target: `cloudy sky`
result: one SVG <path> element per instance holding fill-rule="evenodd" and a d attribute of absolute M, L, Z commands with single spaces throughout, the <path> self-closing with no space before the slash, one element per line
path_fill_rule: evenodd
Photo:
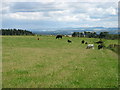
<path fill-rule="evenodd" d="M 2 28 L 17 28 L 30 30 L 34 30 L 38 29 L 40 30 L 46 28 L 56 28 L 75 27 L 117 27 L 118 25 L 118 4 L 117 0 L 113 0 L 110 2 L 107 1 L 107 0 L 104 2 L 92 2 L 95 0 L 91 0 L 82 2 L 76 0 L 72 1 L 68 1 L 68 0 L 66 2 L 62 1 L 56 2 L 58 1 L 53 0 L 49 0 L 49 3 L 47 0 L 41 1 L 37 1 L 39 0 L 33 2 L 32 0 L 26 1 L 17 2 L 14 0 L 10 1 L 6 0 L 3 2 L 2 3 L 2 10 L 1 8 L 2 14 Z"/>

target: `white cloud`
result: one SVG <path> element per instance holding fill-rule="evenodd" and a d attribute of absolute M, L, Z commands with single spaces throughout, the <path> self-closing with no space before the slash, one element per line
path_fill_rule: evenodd
<path fill-rule="evenodd" d="M 112 15 L 117 15 L 117 10 L 112 7 L 108 8 L 107 7 L 106 12 Z"/>
<path fill-rule="evenodd" d="M 101 19 L 94 19 L 90 18 L 90 16 L 86 14 L 78 14 L 74 17 L 76 17 L 81 21 L 99 21 Z"/>
<path fill-rule="evenodd" d="M 64 16 L 62 17 L 58 17 L 57 20 L 59 21 L 68 22 L 79 21 L 77 20 L 79 19 L 74 16 Z"/>
<path fill-rule="evenodd" d="M 53 11 L 49 12 L 48 11 L 49 15 L 54 16 L 59 15 L 57 16 L 62 15 L 66 15 L 70 14 L 70 10 L 65 10 L 61 11 Z"/>
<path fill-rule="evenodd" d="M 16 0 L 5 0 L 2 2 L 54 2 L 56 0 L 18 0 L 20 1 Z"/>
<path fill-rule="evenodd" d="M 4 14 L 5 13 L 9 13 L 10 12 L 10 8 L 12 4 L 11 4 L 8 2 L 3 2 L 2 4 L 2 8 L 0 8 L 0 11 Z"/>
<path fill-rule="evenodd" d="M 50 17 L 54 19 L 54 20 L 61 21 L 70 22 L 74 22 L 78 21 L 76 22 L 83 21 L 98 21 L 101 19 L 94 19 L 90 18 L 90 16 L 86 14 L 83 13 L 79 14 L 74 14 L 69 11 L 70 10 L 65 10 L 63 11 L 59 11 L 49 12 Z"/>
<path fill-rule="evenodd" d="M 102 18 L 100 19 L 104 18 L 103 19 L 110 16 L 111 15 L 117 15 L 117 9 L 113 8 L 114 7 L 104 8 L 98 8 L 94 7 L 96 8 L 89 8 L 87 12 L 90 16 L 95 17 Z"/>
<path fill-rule="evenodd" d="M 4 0 L 4 2 L 119 2 L 119 0 L 18 0 L 20 1 L 16 0 Z"/>
<path fill-rule="evenodd" d="M 4 18 L 9 18 L 21 20 L 45 20 L 50 18 L 48 17 L 44 17 L 42 12 L 15 12 L 17 13 L 12 13 L 6 14 L 5 13 Z"/>
<path fill-rule="evenodd" d="M 64 22 L 70 25 L 74 25 L 74 26 L 78 24 L 83 25 L 84 22 L 84 25 L 93 26 L 97 26 L 101 25 L 107 21 L 107 23 L 104 25 L 102 26 L 112 26 L 113 21 L 114 19 L 114 25 L 116 25 L 115 21 L 118 22 L 116 21 L 117 15 L 117 8 L 114 3 L 97 3 L 91 2 L 93 3 L 85 2 L 82 3 L 78 2 L 56 2 L 52 3 L 47 0 L 45 0 L 49 2 L 35 3 L 26 3 L 28 4 L 21 2 L 23 3 L 4 3 L 2 10 L 4 11 L 3 16 L 4 18 L 13 20 L 22 20 L 20 21 L 30 20 L 35 22 L 36 21 L 49 21 L 53 22 L 62 23 Z M 109 18 L 113 17 L 112 20 Z M 109 20 L 110 23 L 108 23 Z"/>

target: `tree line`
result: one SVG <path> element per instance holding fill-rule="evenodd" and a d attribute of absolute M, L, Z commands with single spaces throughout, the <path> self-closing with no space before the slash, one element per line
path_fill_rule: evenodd
<path fill-rule="evenodd" d="M 83 31 L 85 32 L 73 32 L 72 37 L 81 37 L 94 38 L 99 38 L 112 39 L 119 39 L 120 38 L 120 34 L 109 34 L 109 32 L 101 32 L 98 34 L 95 32 Z M 0 29 L 0 35 L 35 35 L 30 31 L 19 29 Z"/>
<path fill-rule="evenodd" d="M 119 34 L 109 34 L 109 32 L 101 32 L 98 34 L 95 32 L 89 32 L 86 31 L 82 32 L 73 32 L 72 37 L 81 37 L 94 38 L 98 38 L 111 39 L 118 39 L 120 36 Z"/>
<path fill-rule="evenodd" d="M 26 30 L 18 29 L 0 29 L 1 34 L 4 35 L 35 35 L 31 32 Z"/>

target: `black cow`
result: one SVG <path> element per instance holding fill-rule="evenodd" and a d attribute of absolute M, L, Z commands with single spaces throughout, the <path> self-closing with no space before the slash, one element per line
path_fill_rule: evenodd
<path fill-rule="evenodd" d="M 82 44 L 84 44 L 84 42 L 86 41 L 82 40 Z"/>
<path fill-rule="evenodd" d="M 56 38 L 57 39 L 61 38 L 62 40 L 62 35 L 57 35 Z"/>
<path fill-rule="evenodd" d="M 39 40 L 39 38 L 36 39 Z"/>
<path fill-rule="evenodd" d="M 71 40 L 67 40 L 68 43 L 72 43 L 72 41 Z"/>
<path fill-rule="evenodd" d="M 98 45 L 98 49 L 101 49 L 105 46 L 102 45 Z"/>
<path fill-rule="evenodd" d="M 85 42 L 85 44 L 88 44 L 88 42 Z"/>
<path fill-rule="evenodd" d="M 104 43 L 102 42 L 104 41 L 99 41 L 94 43 L 100 44 Z"/>

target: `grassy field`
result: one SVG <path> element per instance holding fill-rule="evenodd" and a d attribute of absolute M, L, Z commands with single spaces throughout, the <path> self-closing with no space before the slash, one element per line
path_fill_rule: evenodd
<path fill-rule="evenodd" d="M 118 55 L 114 52 L 110 50 L 106 49 L 100 50 L 97 49 L 97 45 L 95 43 L 95 49 L 86 49 L 86 45 L 81 43 L 82 38 L 63 37 L 63 39 L 58 39 L 56 40 L 54 36 L 3 36 L 2 39 L 2 62 L 3 68 L 2 66 L 3 71 L 2 76 L 2 87 L 5 88 L 113 88 L 118 87 Z M 117 43 L 117 40 L 104 40 L 106 46 Z M 92 38 L 84 38 L 84 40 L 93 43 L 94 41 L 98 41 L 98 39 Z M 67 43 L 67 39 L 73 40 L 72 41 L 72 43 Z M 41 38 L 39 39 L 41 40 L 37 40 L 37 37 Z"/>

